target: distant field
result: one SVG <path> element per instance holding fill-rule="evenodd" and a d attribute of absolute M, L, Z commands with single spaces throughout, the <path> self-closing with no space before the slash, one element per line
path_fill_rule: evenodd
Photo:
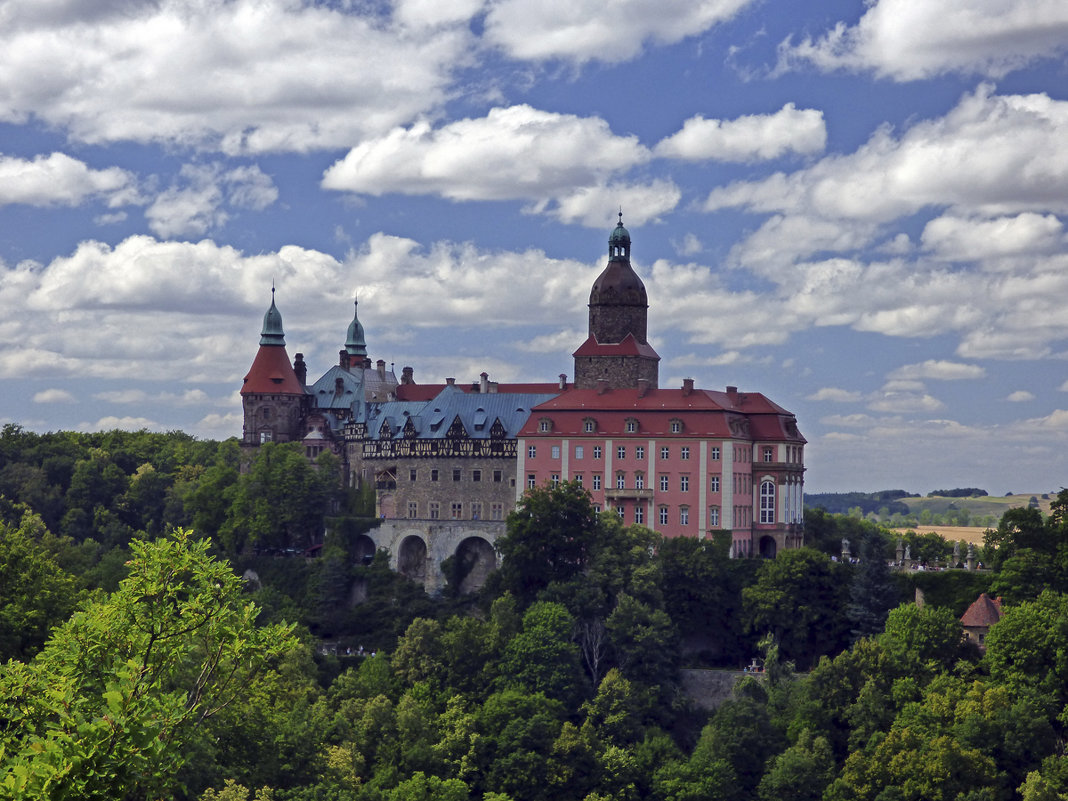
<path fill-rule="evenodd" d="M 921 535 L 933 532 L 941 536 L 948 541 L 958 541 L 962 540 L 979 545 L 983 545 L 983 534 L 986 529 L 982 527 L 940 526 L 929 525 L 910 528 L 899 528 L 890 530 L 903 534 L 907 531 L 912 530 Z"/>
<path fill-rule="evenodd" d="M 971 515 L 992 515 L 999 516 L 1009 509 L 1017 507 L 1027 507 L 1031 497 L 1038 497 L 1040 508 L 1044 515 L 1049 513 L 1051 501 L 1056 496 L 1052 494 L 1050 498 L 1042 499 L 1042 493 L 1027 493 L 1008 496 L 985 496 L 977 498 L 951 498 L 942 496 L 924 497 L 906 497 L 901 500 L 909 506 L 910 513 L 917 514 L 925 508 L 936 514 L 942 514 L 948 511 L 951 504 L 961 509 L 967 508 Z"/>

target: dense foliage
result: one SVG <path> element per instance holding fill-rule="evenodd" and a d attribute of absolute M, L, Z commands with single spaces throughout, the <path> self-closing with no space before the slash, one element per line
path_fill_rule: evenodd
<path fill-rule="evenodd" d="M 574 484 L 531 491 L 508 522 L 504 566 L 479 594 L 435 599 L 390 570 L 382 553 L 365 565 L 350 544 L 371 521 L 359 518 L 361 499 L 340 492 L 329 459 L 313 468 L 284 446 L 265 448 L 242 473 L 236 443 L 201 443 L 179 434 L 33 435 L 8 426 L 0 437 L 0 658 L 9 659 L 0 673 L 0 798 L 202 799 L 206 801 L 447 801 L 824 799 L 828 801 L 1039 801 L 1068 797 L 1068 661 L 1068 492 L 1061 492 L 1047 520 L 1036 510 L 1015 510 L 989 537 L 980 556 L 999 571 L 889 572 L 899 538 L 860 518 L 809 512 L 806 547 L 771 560 L 730 560 L 725 540 L 670 539 L 592 511 L 588 497 Z M 681 690 L 679 667 L 749 665 L 760 665 L 713 714 L 698 710 Z M 1006 617 L 990 631 L 985 655 L 963 641 L 959 616 L 980 591 L 1004 593 Z M 915 535 L 907 541 L 915 559 L 948 561 L 954 544 Z M 326 512 L 336 514 L 318 558 L 293 556 L 320 534 Z M 841 559 L 843 538 L 859 562 Z M 920 587 L 928 605 L 908 604 Z"/>

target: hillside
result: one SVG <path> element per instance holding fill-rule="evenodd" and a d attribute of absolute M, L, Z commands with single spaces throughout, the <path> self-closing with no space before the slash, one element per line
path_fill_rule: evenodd
<path fill-rule="evenodd" d="M 861 515 L 868 519 L 902 529 L 917 528 L 929 531 L 952 527 L 982 530 L 989 527 L 995 527 L 1003 514 L 1010 509 L 1030 506 L 1033 497 L 1043 515 L 1048 515 L 1055 493 L 1032 492 L 1001 496 L 985 495 L 970 497 L 908 495 L 898 489 L 870 493 L 837 493 L 805 494 L 805 506 L 812 508 L 822 508 L 831 513 Z M 952 539 L 970 539 L 970 537 L 953 534 Z"/>

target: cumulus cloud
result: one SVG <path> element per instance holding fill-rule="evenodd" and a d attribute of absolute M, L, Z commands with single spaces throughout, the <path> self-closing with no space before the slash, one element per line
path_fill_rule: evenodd
<path fill-rule="evenodd" d="M 288 0 L 240 0 L 204 3 L 169 0 L 151 3 L 69 3 L 9 0 L 0 13 L 0 45 L 5 55 L 0 68 L 0 120 L 20 123 L 32 117 L 66 129 L 72 137 L 85 142 L 158 141 L 221 149 L 227 152 L 301 151 L 348 146 L 363 137 L 377 135 L 440 107 L 446 97 L 455 71 L 469 63 L 474 39 L 464 16 L 475 4 L 402 3 L 397 19 L 373 11 L 368 4 L 299 3 Z"/>
<path fill-rule="evenodd" d="M 484 118 L 459 120 L 435 129 L 427 122 L 395 129 L 385 136 L 360 143 L 325 172 L 322 183 L 324 188 L 377 196 L 387 194 L 436 195 L 454 200 L 478 200 L 533 199 L 531 211 L 550 210 L 566 222 L 590 220 L 592 208 L 597 207 L 596 225 L 604 225 L 605 204 L 612 209 L 624 193 L 633 203 L 632 207 L 647 217 L 675 207 L 681 193 L 669 181 L 658 181 L 646 186 L 605 187 L 608 179 L 650 159 L 650 153 L 634 136 L 615 136 L 603 119 L 542 111 L 523 105 L 492 109 Z"/>
<path fill-rule="evenodd" d="M 834 387 L 825 387 L 812 394 L 807 397 L 808 400 L 824 402 L 856 402 L 862 399 L 862 394 L 858 392 Z"/>
<path fill-rule="evenodd" d="M 201 236 L 224 225 L 230 216 L 227 208 L 261 210 L 272 204 L 278 198 L 278 191 L 272 180 L 255 165 L 239 167 L 227 170 L 217 163 L 210 165 L 183 165 L 175 184 L 158 195 L 145 212 L 151 231 L 162 237 L 189 236 Z"/>
<path fill-rule="evenodd" d="M 533 61 L 560 59 L 580 64 L 590 61 L 619 62 L 638 56 L 646 42 L 669 44 L 700 33 L 732 17 L 753 0 L 662 0 L 654 4 L 643 0 L 619 0 L 608 7 L 596 0 L 502 0 L 491 4 L 485 23 L 485 37 L 488 43 L 498 46 L 513 58 Z"/>
<path fill-rule="evenodd" d="M 1006 398 L 1007 401 L 1012 402 L 1023 402 L 1030 401 L 1035 399 L 1035 395 L 1029 391 L 1023 390 L 1018 390 L 1009 394 Z"/>
<path fill-rule="evenodd" d="M 983 377 L 986 373 L 985 369 L 977 365 L 971 365 L 943 360 L 928 360 L 921 363 L 902 366 L 892 371 L 887 377 L 893 379 L 907 379 L 921 380 L 925 379 L 946 380 L 974 379 Z"/>
<path fill-rule="evenodd" d="M 1044 215 L 1030 212 L 1012 216 L 1007 216 L 990 219 L 970 219 L 946 214 L 930 221 L 925 225 L 921 238 L 923 245 L 936 258 L 947 261 L 981 261 L 999 257 L 1051 252 L 1064 245 L 1063 225 L 1057 217 L 1051 214 Z"/>
<path fill-rule="evenodd" d="M 93 169 L 83 162 L 61 153 L 55 152 L 47 156 L 41 155 L 30 160 L 0 155 L 0 206 L 11 204 L 23 204 L 33 206 L 75 206 L 89 199 L 99 198 L 112 208 L 138 201 L 135 176 L 127 171 L 116 167 Z"/>
<path fill-rule="evenodd" d="M 56 388 L 51 388 L 36 393 L 33 397 L 33 402 L 45 404 L 62 403 L 66 404 L 77 402 L 77 398 L 69 391 Z"/>
<path fill-rule="evenodd" d="M 686 120 L 681 130 L 661 141 L 654 150 L 657 156 L 691 161 L 712 160 L 731 162 L 750 162 L 773 159 L 789 154 L 810 154 L 822 152 L 826 144 L 827 134 L 822 112 L 815 109 L 797 109 L 793 103 L 788 103 L 780 110 L 772 114 L 743 116 L 733 120 L 706 119 L 699 115 Z"/>
<path fill-rule="evenodd" d="M 841 22 L 820 38 L 806 38 L 796 44 L 788 40 L 780 46 L 781 68 L 800 63 L 810 63 L 823 70 L 872 70 L 878 75 L 901 81 L 919 80 L 950 72 L 1000 77 L 1037 59 L 1063 54 L 1068 46 L 1068 6 L 1058 0 L 945 0 L 935 3 L 924 0 L 876 0 L 853 27 Z"/>

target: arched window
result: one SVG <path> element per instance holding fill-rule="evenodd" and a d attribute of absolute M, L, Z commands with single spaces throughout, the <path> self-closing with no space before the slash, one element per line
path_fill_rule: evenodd
<path fill-rule="evenodd" d="M 760 523 L 775 523 L 775 494 L 776 490 L 775 485 L 772 481 L 763 481 L 760 486 Z"/>

